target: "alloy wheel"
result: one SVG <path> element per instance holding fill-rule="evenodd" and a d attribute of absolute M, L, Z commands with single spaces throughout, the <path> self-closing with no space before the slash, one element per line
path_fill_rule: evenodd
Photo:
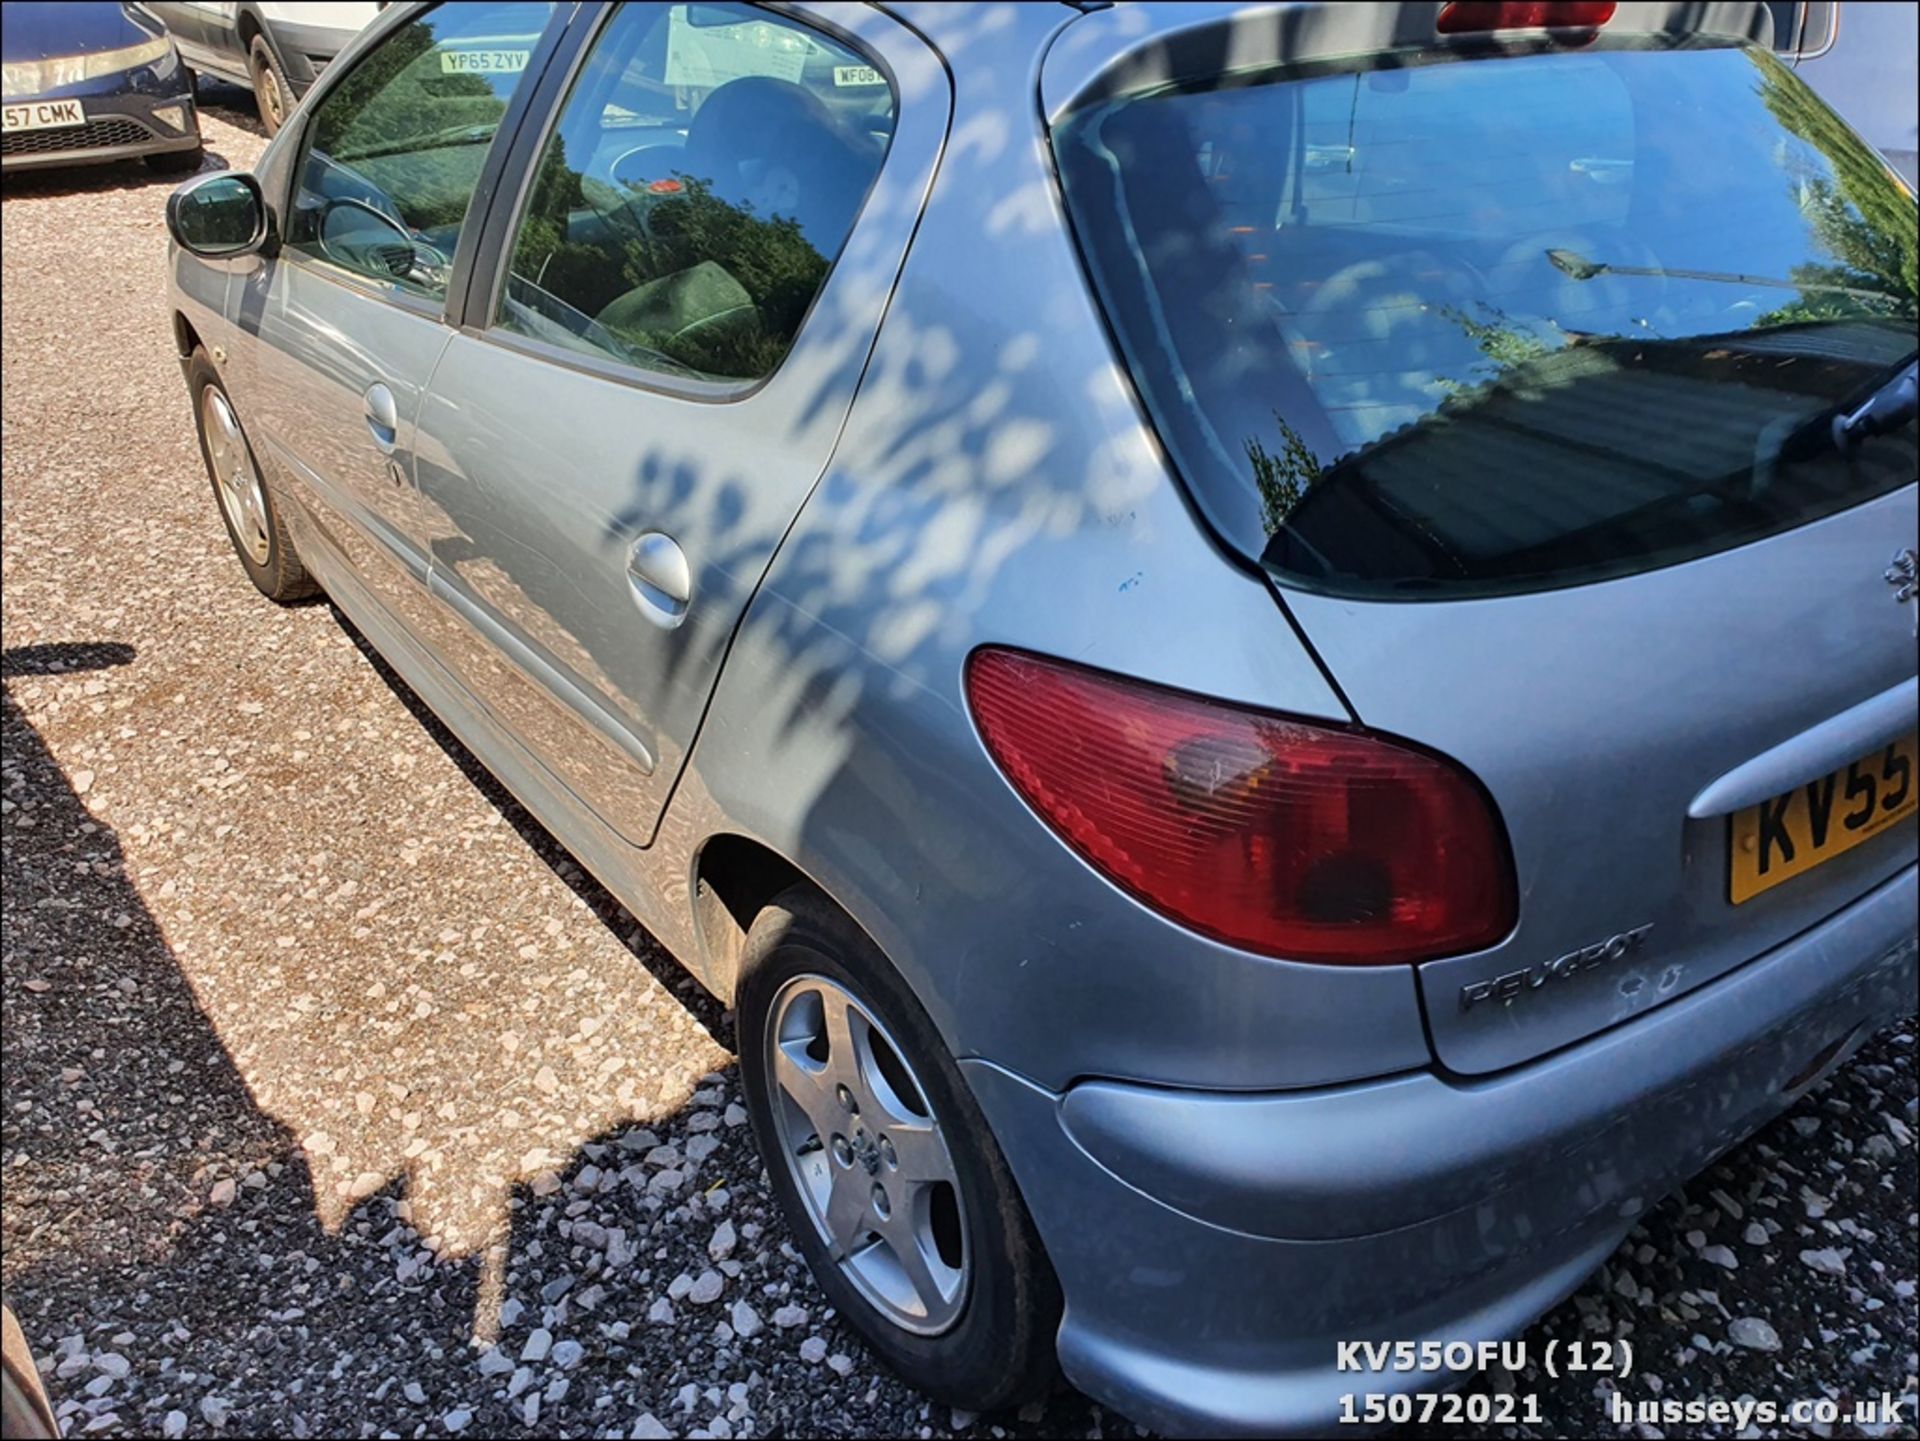
<path fill-rule="evenodd" d="M 256 565 L 267 565 L 271 552 L 266 503 L 260 480 L 237 420 L 226 397 L 217 386 L 207 385 L 202 392 L 202 423 L 216 491 L 221 507 L 240 546 Z"/>
<path fill-rule="evenodd" d="M 882 1023 L 852 992 L 830 978 L 808 973 L 789 980 L 774 999 L 765 1045 L 778 1150 L 832 1259 L 860 1294 L 890 1321 L 915 1335 L 936 1335 L 952 1327 L 964 1309 L 971 1273 L 956 1167 L 941 1125 L 903 1052 Z"/>

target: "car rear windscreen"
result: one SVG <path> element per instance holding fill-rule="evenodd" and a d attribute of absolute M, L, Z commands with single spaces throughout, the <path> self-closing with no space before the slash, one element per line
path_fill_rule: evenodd
<path fill-rule="evenodd" d="M 1913 424 L 1842 451 L 1830 439 L 1835 411 L 1863 403 L 1914 355 L 1916 328 L 1916 202 L 1876 154 L 1766 51 L 1697 41 L 1472 56 L 1401 53 L 1185 83 L 1076 108 L 1054 127 L 1053 141 L 1074 231 L 1125 358 L 1166 447 L 1210 522 L 1229 544 L 1295 584 L 1354 596 L 1450 597 L 1562 586 L 1668 565 L 1777 533 L 1915 480 Z"/>

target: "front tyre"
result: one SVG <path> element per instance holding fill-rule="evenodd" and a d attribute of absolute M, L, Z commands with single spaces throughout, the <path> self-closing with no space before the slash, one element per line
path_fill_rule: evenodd
<path fill-rule="evenodd" d="M 1046 1390 L 1054 1371 L 1053 1339 L 1062 1310 L 1058 1286 L 1020 1194 L 976 1101 L 923 1009 L 871 940 L 812 887 L 799 885 L 761 912 L 749 931 L 736 998 L 743 1091 L 775 1194 L 813 1273 L 835 1308 L 902 1377 L 938 1401 L 980 1412 L 1014 1406 Z"/>
<path fill-rule="evenodd" d="M 188 378 L 201 448 L 218 507 L 235 552 L 256 587 L 270 599 L 285 605 L 320 594 L 320 588 L 303 567 L 228 396 L 205 350 L 197 347 L 188 362 Z"/>
<path fill-rule="evenodd" d="M 248 65 L 260 119 L 268 137 L 274 137 L 285 124 L 294 106 L 293 90 L 265 34 L 256 33 L 249 44 Z"/>

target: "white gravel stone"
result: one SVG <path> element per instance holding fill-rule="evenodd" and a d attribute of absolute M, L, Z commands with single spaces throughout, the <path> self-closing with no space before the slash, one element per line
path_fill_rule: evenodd
<path fill-rule="evenodd" d="M 665 1441 L 674 1434 L 650 1412 L 645 1412 L 635 1419 L 628 1434 L 632 1441 Z"/>
<path fill-rule="evenodd" d="M 544 1327 L 533 1329 L 522 1350 L 519 1358 L 522 1362 L 537 1363 L 545 1360 L 550 1353 L 553 1345 L 553 1334 Z"/>
<path fill-rule="evenodd" d="M 675 1320 L 675 1312 L 669 1299 L 665 1295 L 655 1299 L 647 1314 L 648 1323 L 658 1325 L 672 1325 Z"/>
<path fill-rule="evenodd" d="M 802 1341 L 799 1348 L 800 1359 L 807 1364 L 816 1365 L 826 1358 L 827 1344 L 824 1339 L 818 1336 L 809 1336 Z"/>
<path fill-rule="evenodd" d="M 754 1308 L 744 1300 L 737 1300 L 732 1306 L 729 1316 L 729 1320 L 736 1334 L 743 1339 L 750 1338 L 762 1331 L 763 1323 Z"/>
<path fill-rule="evenodd" d="M 686 1293 L 686 1299 L 693 1304 L 700 1305 L 711 1304 L 719 1299 L 723 1292 L 725 1283 L 720 1273 L 714 1270 L 706 1270 L 696 1279 Z"/>
<path fill-rule="evenodd" d="M 442 1424 L 447 1432 L 457 1434 L 466 1430 L 473 1418 L 473 1414 L 469 1409 L 457 1408 L 446 1412 L 441 1419 Z"/>
<path fill-rule="evenodd" d="M 806 1325 L 810 1317 L 807 1309 L 796 1304 L 788 1303 L 778 1308 L 771 1318 L 774 1325 L 781 1329 L 793 1329 Z"/>
<path fill-rule="evenodd" d="M 172 1441 L 185 1435 L 189 1420 L 185 1413 L 176 1409 L 167 1411 L 162 1422 L 162 1435 Z"/>
<path fill-rule="evenodd" d="M 579 1364 L 585 1353 L 585 1346 L 577 1340 L 566 1339 L 555 1343 L 551 1353 L 552 1363 L 564 1369 L 571 1369 Z"/>
<path fill-rule="evenodd" d="M 1778 1351 L 1781 1346 L 1780 1338 L 1772 1325 L 1762 1318 L 1750 1316 L 1743 1316 L 1732 1320 L 1727 1329 L 1728 1339 L 1735 1345 L 1749 1349 L 1771 1352 Z"/>
<path fill-rule="evenodd" d="M 1847 1270 L 1845 1254 L 1836 1248 L 1811 1248 L 1800 1251 L 1799 1258 L 1802 1263 L 1817 1273 L 1838 1277 L 1845 1275 Z"/>
<path fill-rule="evenodd" d="M 738 1235 L 732 1220 L 723 1220 L 714 1230 L 708 1242 L 707 1250 L 711 1259 L 717 1262 L 732 1256 L 737 1246 Z"/>

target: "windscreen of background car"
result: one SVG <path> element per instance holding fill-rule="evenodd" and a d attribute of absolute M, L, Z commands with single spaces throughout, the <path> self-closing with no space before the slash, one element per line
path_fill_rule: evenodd
<path fill-rule="evenodd" d="M 1157 429 L 1209 521 L 1227 542 L 1292 583 L 1343 594 L 1412 598 L 1488 594 L 1577 583 L 1666 565 L 1767 536 L 1914 481 L 1912 425 L 1842 456 L 1822 440 L 1833 407 L 1865 398 L 1915 352 L 1916 203 L 1878 157 L 1767 52 L 1686 44 L 1456 58 L 1403 54 L 1179 86 L 1097 103 L 1067 115 L 1053 135 L 1070 215 L 1094 282 Z"/>

